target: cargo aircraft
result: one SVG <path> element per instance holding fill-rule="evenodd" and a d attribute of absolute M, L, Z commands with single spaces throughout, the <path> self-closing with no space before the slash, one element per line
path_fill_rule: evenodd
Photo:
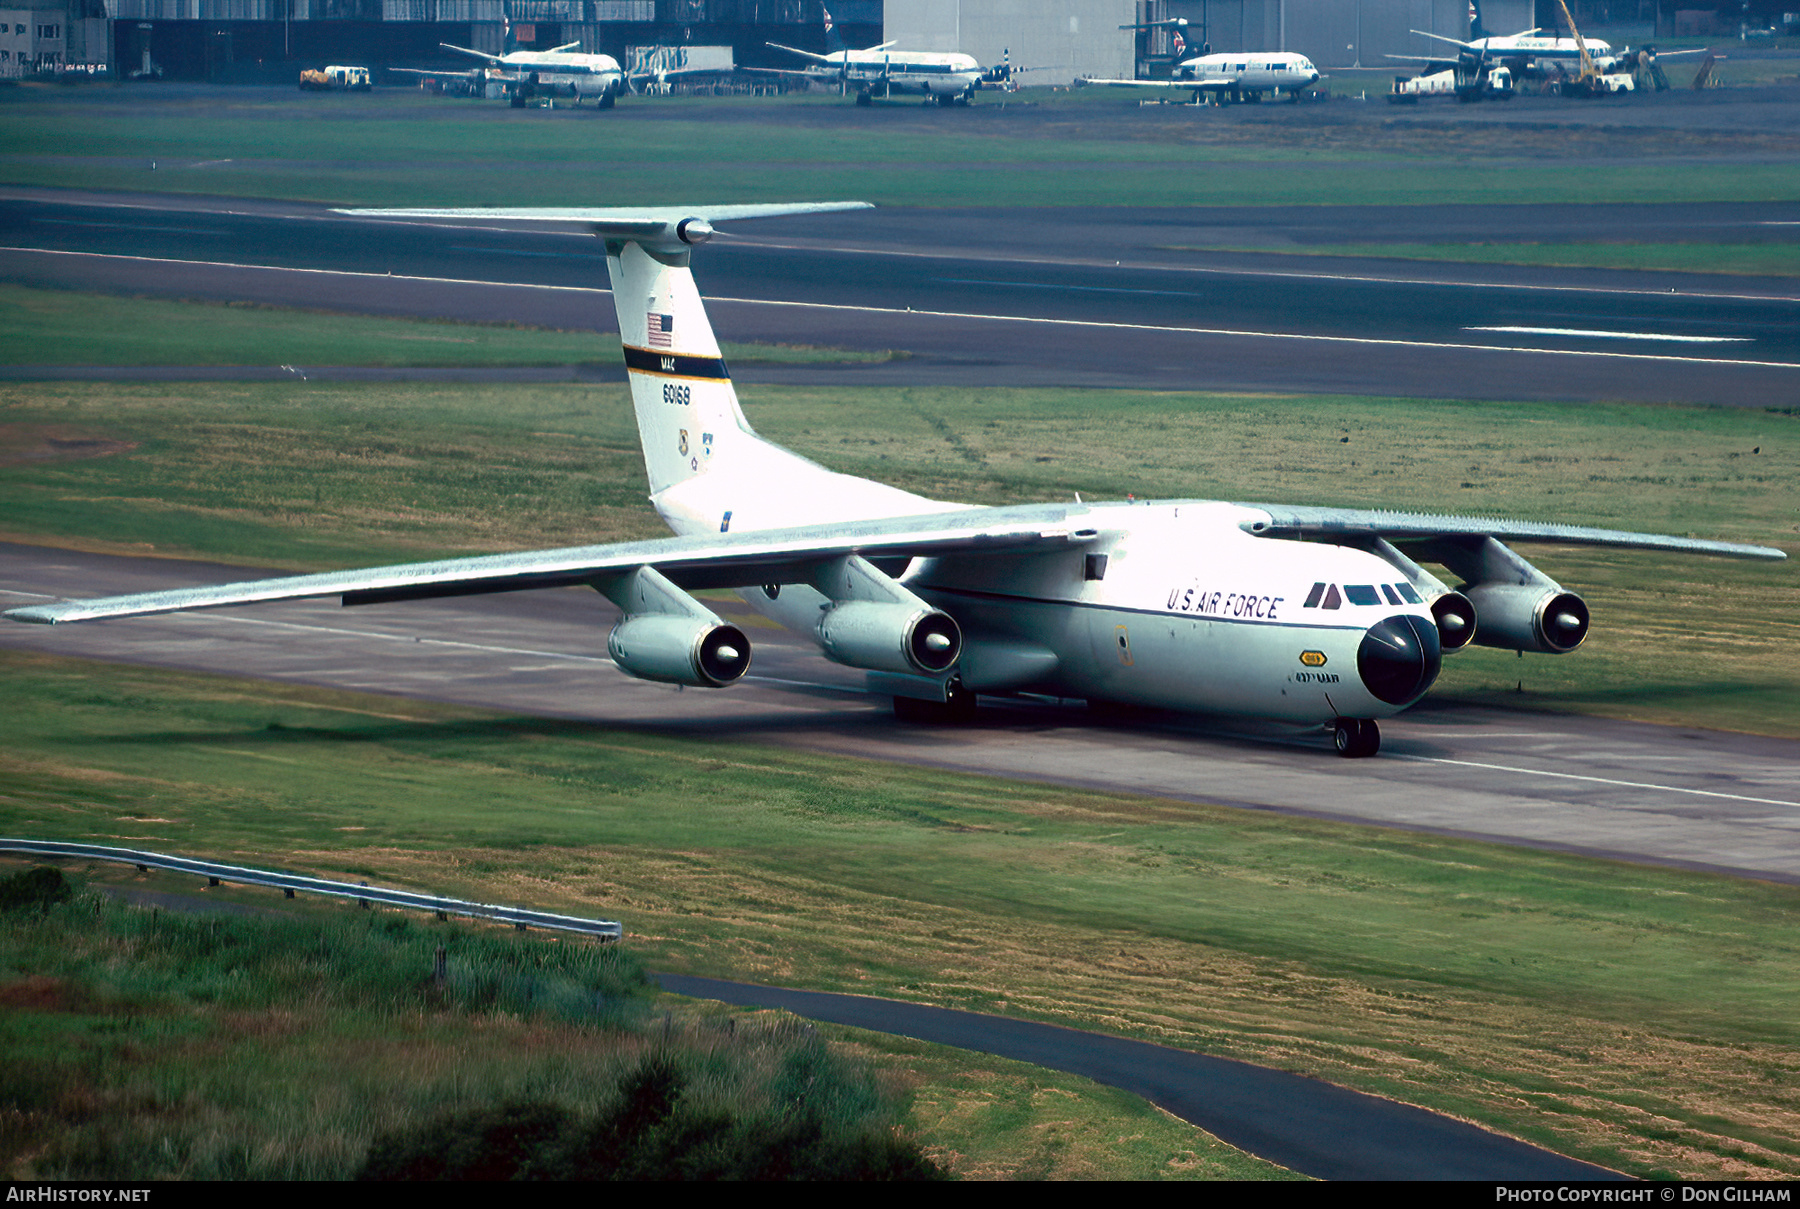
<path fill-rule="evenodd" d="M 1443 655 L 1470 644 L 1565 655 L 1589 632 L 1589 607 L 1503 543 L 1514 539 L 1780 560 L 1779 549 L 1546 523 L 1200 499 L 980 507 L 946 502 L 828 469 L 759 437 L 741 409 L 690 268 L 690 256 L 726 221 L 867 207 L 855 202 L 632 209 L 355 210 L 348 215 L 415 222 L 579 222 L 603 242 L 652 504 L 676 536 L 654 540 L 464 558 L 22 607 L 5 614 L 15 622 L 64 623 L 334 595 L 346 606 L 577 585 L 597 590 L 623 612 L 606 645 L 615 665 L 635 678 L 719 689 L 743 679 L 752 662 L 750 639 L 692 593 L 735 588 L 752 607 L 812 640 L 826 658 L 864 671 L 904 718 L 956 721 L 972 713 L 977 695 L 1034 695 L 1284 721 L 1331 738 L 1344 756 L 1372 756 L 1380 745 L 1377 722 L 1419 701 L 1437 677 Z M 1462 581 L 1452 588 L 1421 563 L 1444 565 Z"/>

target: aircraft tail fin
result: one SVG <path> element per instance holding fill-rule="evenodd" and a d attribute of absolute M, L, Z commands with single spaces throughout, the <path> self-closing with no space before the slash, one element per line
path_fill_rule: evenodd
<path fill-rule="evenodd" d="M 822 7 L 824 31 L 827 53 L 833 53 L 850 49 L 844 41 L 837 29 L 833 18 L 828 9 Z"/>
<path fill-rule="evenodd" d="M 1469 0 L 1469 20 L 1470 24 L 1469 41 L 1479 41 L 1487 36 L 1481 14 L 1479 0 Z"/>
<path fill-rule="evenodd" d="M 653 504 L 677 532 L 732 531 L 735 516 L 739 529 L 799 524 L 816 518 L 820 506 L 833 507 L 841 516 L 886 515 L 933 503 L 894 488 L 832 472 L 759 437 L 747 422 L 688 264 L 692 248 L 711 238 L 715 221 L 869 208 L 866 202 L 836 202 L 663 208 L 498 208 L 341 211 L 356 216 L 414 220 L 578 222 L 604 241 L 627 373 Z"/>

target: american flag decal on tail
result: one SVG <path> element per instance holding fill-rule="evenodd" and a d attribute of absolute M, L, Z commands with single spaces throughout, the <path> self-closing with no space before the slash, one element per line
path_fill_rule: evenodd
<path fill-rule="evenodd" d="M 647 340 L 650 347 L 672 348 L 672 342 L 675 317 L 671 314 L 648 313 L 646 318 Z"/>

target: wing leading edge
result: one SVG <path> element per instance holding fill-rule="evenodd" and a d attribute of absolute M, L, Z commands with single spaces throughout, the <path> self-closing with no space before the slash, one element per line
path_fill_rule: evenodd
<path fill-rule="evenodd" d="M 1770 547 L 1541 522 L 1339 508 L 1260 504 L 1238 505 L 1266 513 L 1268 521 L 1248 520 L 1241 527 L 1259 536 L 1286 538 L 1382 538 L 1396 543 L 1460 537 L 1658 550 L 1749 559 L 1779 561 L 1788 557 L 1782 550 Z"/>
<path fill-rule="evenodd" d="M 32 606 L 8 611 L 4 616 L 18 622 L 58 624 L 295 599 L 340 596 L 350 605 L 592 584 L 643 567 L 652 567 L 683 589 L 729 588 L 801 581 L 820 562 L 850 554 L 881 558 L 1051 547 L 1089 540 L 1095 532 L 1072 524 L 1070 508 L 1059 504 L 963 510 L 936 514 L 765 531 L 741 535 L 706 535 L 408 564 Z"/>

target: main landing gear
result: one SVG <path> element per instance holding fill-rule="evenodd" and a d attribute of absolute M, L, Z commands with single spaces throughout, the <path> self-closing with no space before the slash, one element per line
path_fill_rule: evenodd
<path fill-rule="evenodd" d="M 1365 758 L 1376 755 L 1380 746 L 1379 728 L 1374 720 L 1345 718 L 1339 718 L 1334 722 L 1333 735 L 1335 748 L 1339 755 L 1348 758 Z"/>
<path fill-rule="evenodd" d="M 977 704 L 976 694 L 963 687 L 959 678 L 948 685 L 945 701 L 937 701 L 897 696 L 893 698 L 894 716 L 903 721 L 932 725 L 961 725 L 975 720 Z"/>

